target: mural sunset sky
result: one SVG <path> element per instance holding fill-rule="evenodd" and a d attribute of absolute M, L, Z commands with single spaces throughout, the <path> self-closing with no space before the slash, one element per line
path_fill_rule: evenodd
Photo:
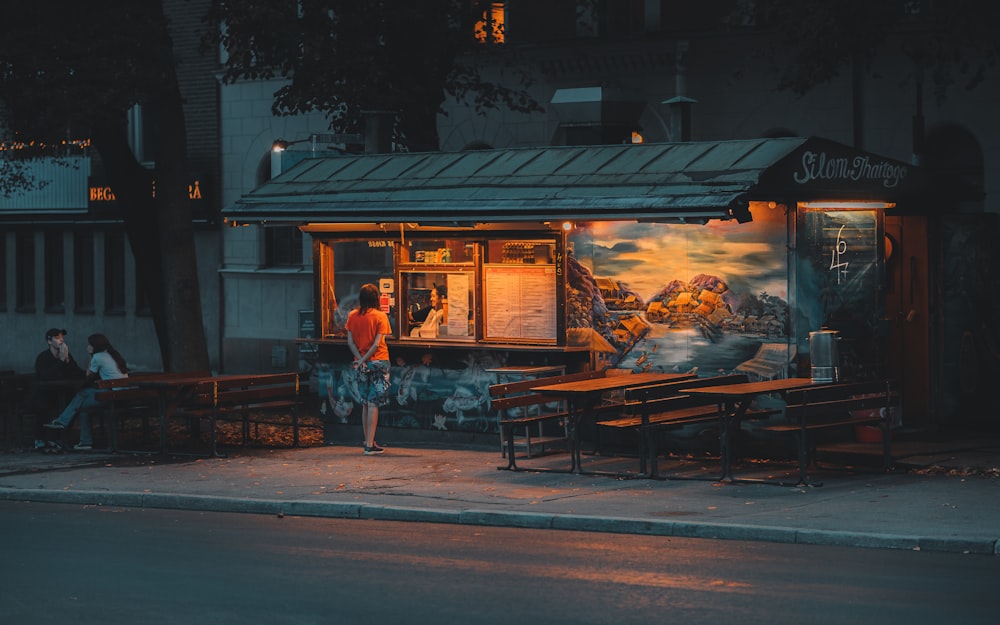
<path fill-rule="evenodd" d="M 735 221 L 710 220 L 707 225 L 610 222 L 594 222 L 586 225 L 571 236 L 577 259 L 591 270 L 595 276 L 612 277 L 628 285 L 647 301 L 672 280 L 690 281 L 697 274 L 713 275 L 725 281 L 738 296 L 757 295 L 763 292 L 787 300 L 787 261 L 783 251 L 786 241 L 785 215 L 780 209 L 755 209 L 753 222 L 740 224 Z"/>

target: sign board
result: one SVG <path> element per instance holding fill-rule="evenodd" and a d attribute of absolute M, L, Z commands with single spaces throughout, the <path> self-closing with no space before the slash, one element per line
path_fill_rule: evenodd
<path fill-rule="evenodd" d="M 298 310 L 298 337 L 304 339 L 312 339 L 316 338 L 316 332 L 314 314 L 314 310 Z M 299 346 L 300 353 L 310 353 L 318 351 L 318 345 L 311 343 L 304 343 Z"/>

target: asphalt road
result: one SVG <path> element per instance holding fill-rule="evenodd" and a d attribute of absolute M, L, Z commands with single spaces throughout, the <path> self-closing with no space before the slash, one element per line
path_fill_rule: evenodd
<path fill-rule="evenodd" d="M 687 623 L 796 624 L 851 623 L 964 624 L 995 623 L 1000 606 L 1000 561 L 996 557 L 560 531 L 361 520 L 346 520 L 10 502 L 0 502 L 0 535 L 2 539 L 0 607 L 5 623 L 199 624 L 424 623 Z"/>

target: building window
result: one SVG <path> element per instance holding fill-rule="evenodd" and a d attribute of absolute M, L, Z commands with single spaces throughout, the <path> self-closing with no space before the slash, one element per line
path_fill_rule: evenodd
<path fill-rule="evenodd" d="M 49 313 L 65 313 L 64 239 L 61 231 L 45 232 L 44 239 L 44 273 L 45 277 L 44 288 L 45 299 L 44 310 Z"/>
<path fill-rule="evenodd" d="M 104 274 L 105 280 L 105 313 L 110 314 L 124 314 L 126 309 L 125 298 L 125 238 L 123 233 L 118 232 L 110 233 L 105 233 L 105 254 L 104 258 L 105 266 Z"/>
<path fill-rule="evenodd" d="M 473 1 L 474 29 L 474 38 L 479 43 L 488 45 L 493 44 L 503 44 L 505 37 L 505 2 Z"/>
<path fill-rule="evenodd" d="M 92 232 L 76 232 L 74 236 L 74 309 L 76 313 L 93 313 L 95 309 L 95 287 L 94 283 L 95 273 L 94 241 Z"/>
<path fill-rule="evenodd" d="M 17 232 L 15 241 L 16 285 L 16 310 L 20 312 L 35 313 L 35 247 L 34 232 Z"/>
<path fill-rule="evenodd" d="M 301 267 L 303 263 L 303 235 L 299 228 L 294 226 L 264 227 L 265 253 L 265 265 L 269 267 Z"/>

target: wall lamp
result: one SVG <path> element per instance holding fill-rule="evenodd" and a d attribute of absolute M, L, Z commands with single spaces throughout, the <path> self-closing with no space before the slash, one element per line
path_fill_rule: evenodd
<path fill-rule="evenodd" d="M 311 135 L 308 139 L 303 139 L 290 141 L 280 138 L 274 141 L 272 145 L 272 151 L 277 152 L 282 152 L 292 145 L 308 142 L 312 143 L 312 150 L 315 151 L 316 149 L 315 135 Z"/>
<path fill-rule="evenodd" d="M 305 139 L 294 140 L 290 141 L 280 138 L 274 141 L 271 148 L 273 152 L 282 152 L 292 145 L 310 142 L 311 151 L 315 154 L 319 148 L 319 144 L 323 144 L 323 147 L 328 150 L 335 151 L 341 154 L 348 155 L 357 154 L 357 152 L 331 144 L 336 139 L 350 139 L 356 141 L 360 138 L 363 142 L 363 136 L 346 134 L 341 135 L 333 134 L 314 134 Z"/>

